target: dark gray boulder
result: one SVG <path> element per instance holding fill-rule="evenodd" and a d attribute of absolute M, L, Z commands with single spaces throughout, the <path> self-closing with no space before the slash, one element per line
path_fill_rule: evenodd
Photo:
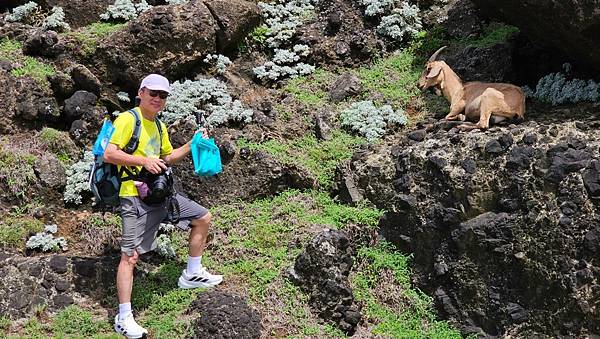
<path fill-rule="evenodd" d="M 69 121 L 73 121 L 80 118 L 85 115 L 90 115 L 94 110 L 98 97 L 94 94 L 86 91 L 81 90 L 75 92 L 70 98 L 65 100 L 64 107 L 64 117 Z"/>
<path fill-rule="evenodd" d="M 132 93 L 137 91 L 141 79 L 149 73 L 160 73 L 172 80 L 178 79 L 186 75 L 190 70 L 202 63 L 208 53 L 223 53 L 240 42 L 242 38 L 259 22 L 259 10 L 256 5 L 243 0 L 226 1 L 206 1 L 191 1 L 179 6 L 156 6 L 146 11 L 129 23 L 127 28 L 115 33 L 101 41 L 95 57 L 98 67 L 96 74 L 103 74 L 106 80 Z M 210 8 L 227 8 L 223 12 L 213 13 Z"/>
<path fill-rule="evenodd" d="M 386 211 L 380 222 L 380 236 L 393 243 L 404 252 L 412 254 L 418 286 L 435 297 L 437 308 L 443 316 L 460 324 L 463 333 L 494 337 L 512 333 L 516 336 L 583 336 L 600 333 L 599 315 L 594 296 L 600 294 L 600 266 L 598 260 L 599 222 L 595 212 L 600 205 L 598 140 L 595 129 L 581 131 L 573 121 L 555 123 L 527 122 L 517 126 L 503 126 L 478 133 L 454 133 L 446 130 L 443 122 L 434 124 L 421 142 L 415 142 L 407 136 L 391 147 L 380 147 L 358 152 L 344 168 L 345 177 L 337 177 L 337 185 L 343 186 L 349 177 L 353 179 L 355 195 L 364 197 Z M 346 199 L 341 189 L 339 199 Z"/>
<path fill-rule="evenodd" d="M 310 303 L 312 307 L 320 317 L 335 324 L 339 328 L 346 333 L 353 334 L 358 323 L 362 317 L 359 306 L 354 302 L 354 297 L 348 281 L 348 276 L 353 263 L 352 254 L 353 250 L 346 232 L 335 230 L 325 230 L 319 234 L 308 244 L 303 253 L 298 256 L 294 265 L 288 273 L 288 277 L 306 293 L 310 294 Z"/>
<path fill-rule="evenodd" d="M 228 294 L 219 290 L 213 290 L 198 294 L 197 299 L 190 306 L 187 312 L 194 320 L 192 320 L 192 327 L 194 334 L 191 338 L 210 338 L 247 339 L 260 338 L 262 329 L 261 321 L 259 313 L 248 305 L 246 300 L 240 297 Z"/>

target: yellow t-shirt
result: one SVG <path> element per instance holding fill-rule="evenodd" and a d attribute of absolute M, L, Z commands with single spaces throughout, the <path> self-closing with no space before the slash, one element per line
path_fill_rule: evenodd
<path fill-rule="evenodd" d="M 141 120 L 141 125 L 139 141 L 137 149 L 131 155 L 147 157 L 158 158 L 171 154 L 173 150 L 173 148 L 170 142 L 165 124 L 161 122 L 162 132 L 162 139 L 159 143 L 160 133 L 154 120 L 147 120 L 141 114 L 139 107 L 134 108 L 138 113 Z M 135 118 L 130 112 L 123 112 L 115 119 L 114 124 L 115 130 L 111 138 L 110 143 L 117 145 L 119 149 L 123 150 L 132 136 L 135 123 Z M 122 181 L 119 197 L 138 196 L 137 190 L 132 180 Z M 139 172 L 142 168 L 141 166 L 136 166 Z M 122 176 L 127 176 L 124 172 Z"/>

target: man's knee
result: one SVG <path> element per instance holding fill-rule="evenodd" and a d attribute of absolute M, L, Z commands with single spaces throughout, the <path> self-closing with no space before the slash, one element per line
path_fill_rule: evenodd
<path fill-rule="evenodd" d="M 212 220 L 212 215 L 210 212 L 206 212 L 208 213 L 199 218 L 193 220 L 190 224 L 193 226 L 209 226 Z"/>
<path fill-rule="evenodd" d="M 133 266 L 137 263 L 139 256 L 138 252 L 135 250 L 134 249 L 131 255 L 129 253 L 123 252 L 122 251 L 121 262 L 122 263 Z"/>

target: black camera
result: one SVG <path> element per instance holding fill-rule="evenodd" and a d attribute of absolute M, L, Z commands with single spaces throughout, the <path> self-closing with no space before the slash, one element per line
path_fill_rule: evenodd
<path fill-rule="evenodd" d="M 148 191 L 146 196 L 141 199 L 148 204 L 155 204 L 164 202 L 169 197 L 173 194 L 173 176 L 171 167 L 169 167 L 160 174 L 153 174 L 144 169 L 141 172 L 138 179 L 147 185 Z"/>

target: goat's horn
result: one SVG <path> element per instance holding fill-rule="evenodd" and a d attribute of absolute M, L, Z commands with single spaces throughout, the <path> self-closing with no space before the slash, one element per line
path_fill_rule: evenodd
<path fill-rule="evenodd" d="M 444 46 L 440 48 L 436 51 L 436 52 L 432 54 L 428 61 L 429 62 L 435 61 L 438 55 L 441 51 L 447 47 L 448 46 Z"/>

